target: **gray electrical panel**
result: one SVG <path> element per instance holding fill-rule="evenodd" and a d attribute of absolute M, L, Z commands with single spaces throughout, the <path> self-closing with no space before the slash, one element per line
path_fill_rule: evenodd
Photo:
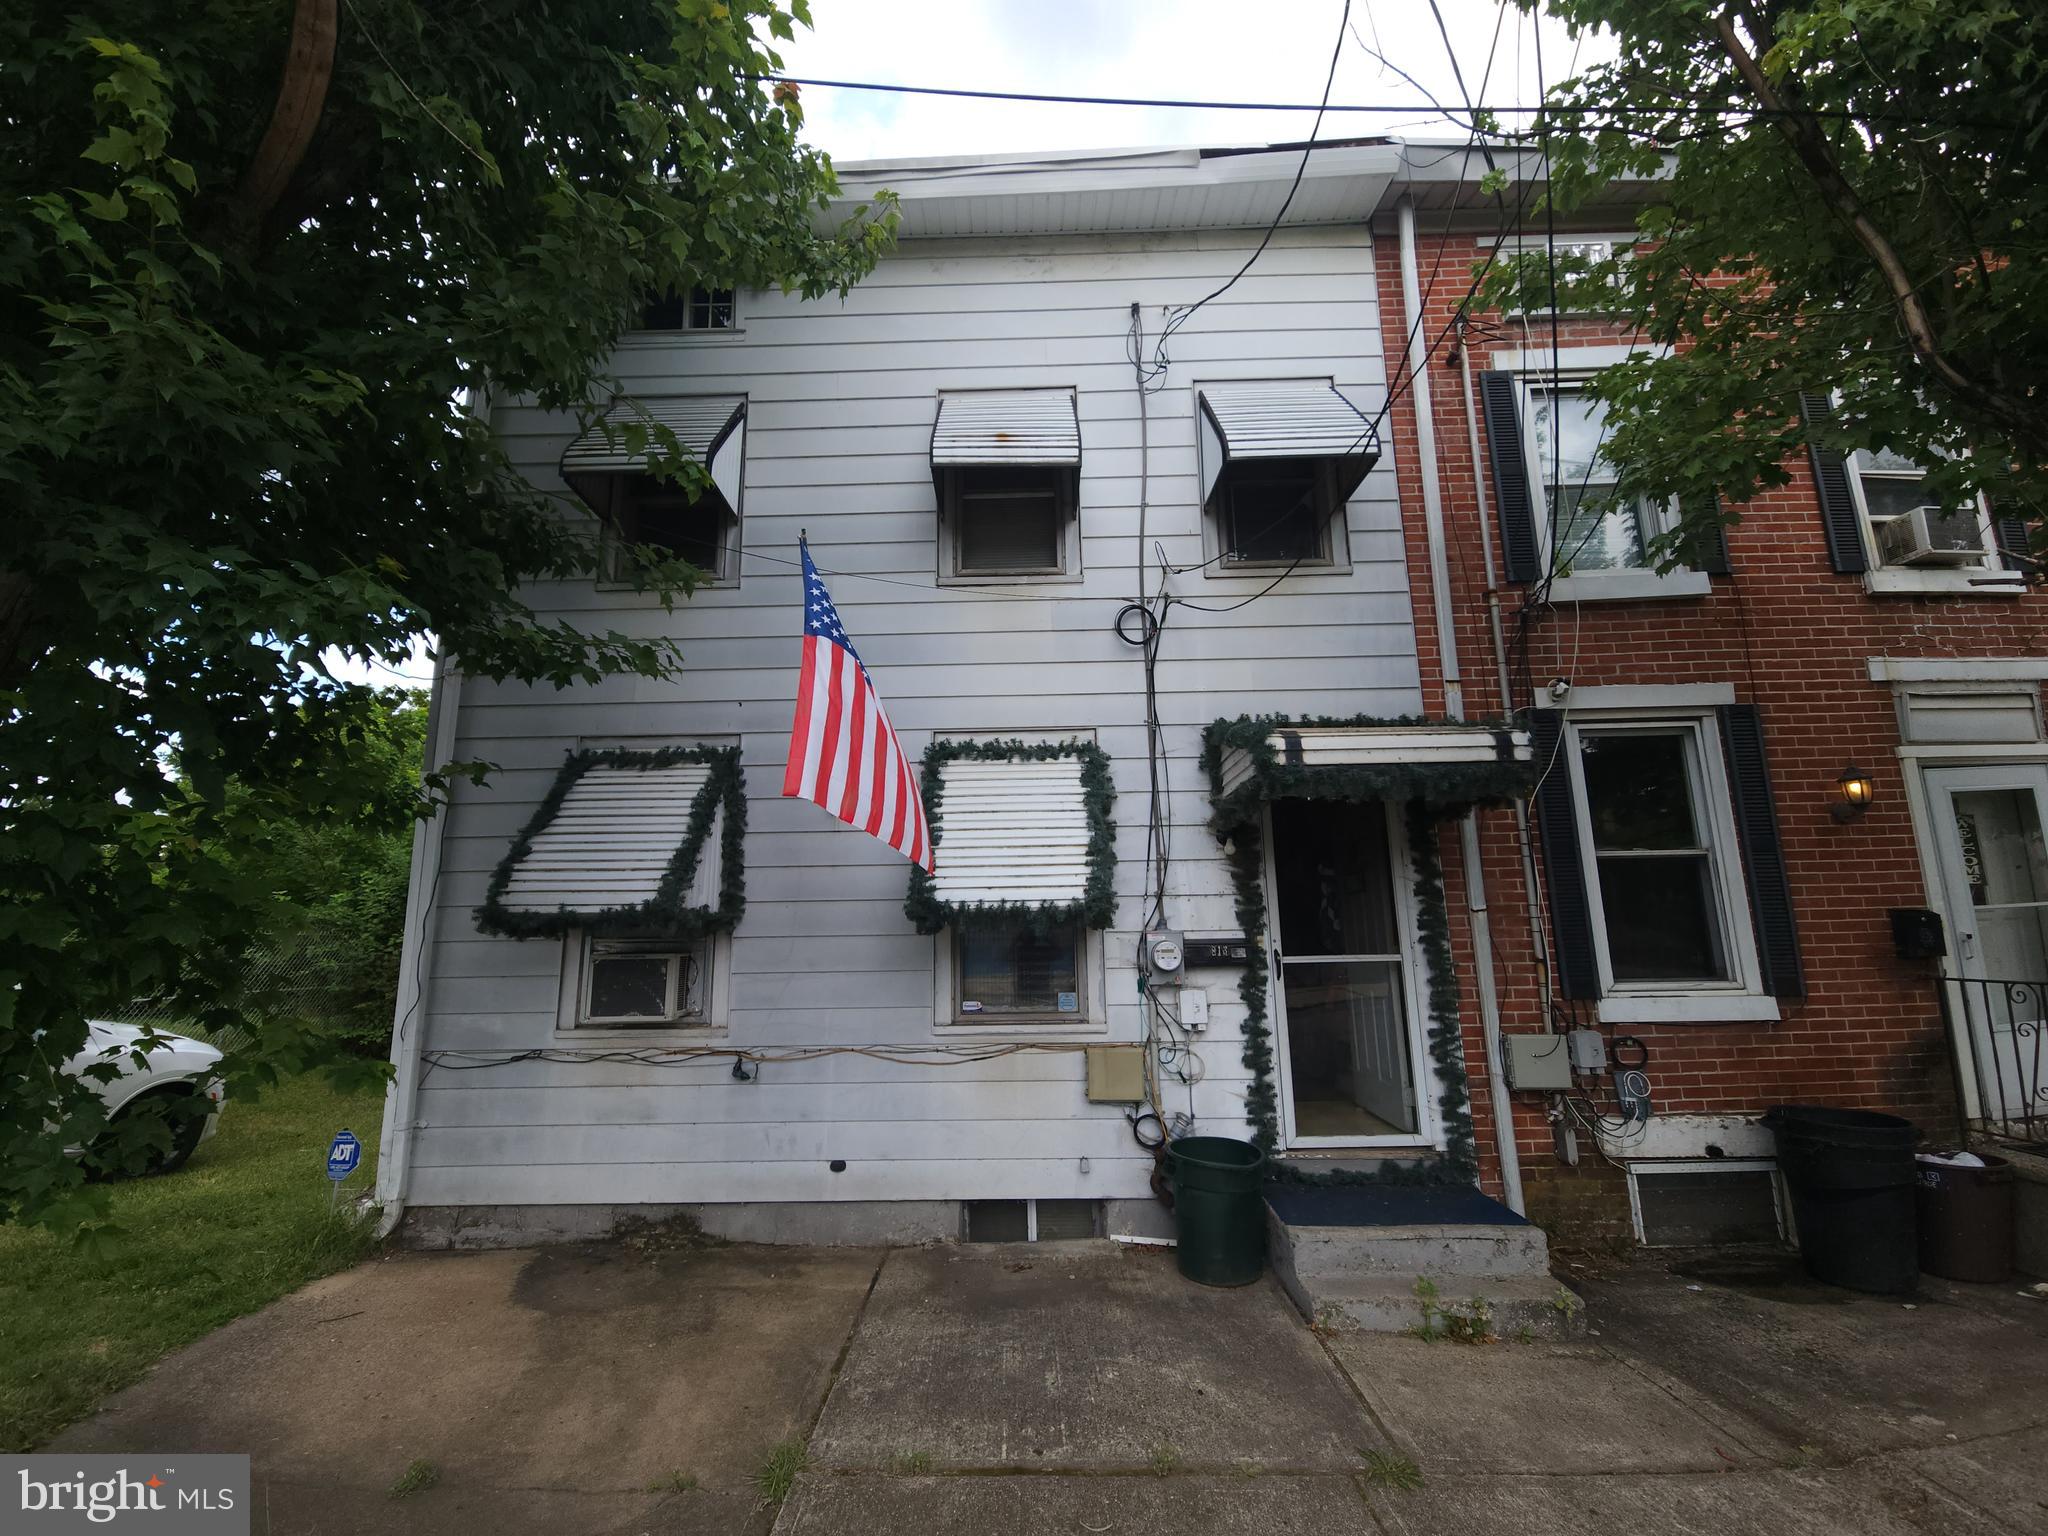
<path fill-rule="evenodd" d="M 1502 1036 L 1508 1084 L 1514 1091 L 1567 1092 L 1573 1085 L 1570 1060 L 1564 1035 L 1545 1033 L 1513 1033 Z"/>

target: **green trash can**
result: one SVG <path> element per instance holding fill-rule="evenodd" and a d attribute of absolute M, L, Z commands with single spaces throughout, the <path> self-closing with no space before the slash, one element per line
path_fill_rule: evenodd
<path fill-rule="evenodd" d="M 1264 1270 L 1267 1244 L 1266 1212 L 1262 1189 L 1267 1157 L 1254 1143 L 1227 1137 L 1193 1136 L 1169 1142 L 1166 1151 L 1167 1174 L 1173 1189 L 1178 1230 L 1177 1260 L 1181 1275 L 1200 1284 L 1221 1287 L 1244 1286 L 1257 1280 Z"/>

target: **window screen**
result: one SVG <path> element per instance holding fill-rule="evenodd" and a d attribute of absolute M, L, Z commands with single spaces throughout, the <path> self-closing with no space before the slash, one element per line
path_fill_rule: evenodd
<path fill-rule="evenodd" d="M 957 471 L 955 506 L 958 575 L 1016 574 L 1054 574 L 1064 569 L 1061 488 L 1055 473 L 1036 468 L 973 468 Z"/>
<path fill-rule="evenodd" d="M 1322 479 L 1317 464 L 1278 462 L 1268 465 L 1252 463 L 1231 466 L 1225 490 L 1226 526 L 1224 532 L 1231 560 L 1252 563 L 1279 563 L 1322 558 L 1323 503 L 1320 493 Z"/>
<path fill-rule="evenodd" d="M 683 490 L 646 475 L 623 477 L 613 499 L 613 525 L 621 544 L 644 544 L 673 557 L 680 558 L 716 576 L 722 572 L 730 519 L 719 498 L 709 492 L 693 501 Z M 621 579 L 629 573 L 631 561 L 622 548 L 614 555 L 613 576 Z"/>
<path fill-rule="evenodd" d="M 1020 1242 L 1027 1240 L 1028 1234 L 1027 1202 L 1021 1200 L 983 1200 L 964 1202 L 966 1241 L 977 1243 Z"/>
<path fill-rule="evenodd" d="M 1778 1241 L 1781 1236 L 1771 1172 L 1763 1169 L 1639 1172 L 1634 1174 L 1644 1244 L 1651 1246 L 1697 1246 L 1727 1243 Z"/>
<path fill-rule="evenodd" d="M 1057 927 L 1042 932 L 1021 921 L 982 923 L 956 931 L 956 969 L 960 1015 L 965 1017 L 1012 1015 L 1079 1015 L 1081 938 L 1077 925 Z"/>

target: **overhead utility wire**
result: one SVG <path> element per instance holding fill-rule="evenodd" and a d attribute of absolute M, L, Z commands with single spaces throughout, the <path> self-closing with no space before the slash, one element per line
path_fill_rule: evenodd
<path fill-rule="evenodd" d="M 756 83 L 980 100 L 1017 101 L 1049 104 L 1192 110 L 1374 114 L 1389 115 L 1439 111 L 1431 101 L 1377 104 L 1227 101 L 1191 99 L 1091 96 L 1046 92 L 1004 91 L 776 75 L 753 76 Z M 1895 126 L 1946 126 L 2004 130 L 2011 125 L 1984 120 L 1895 118 L 1883 113 L 1824 107 L 1770 108 L 1738 102 L 1678 101 L 1658 106 L 1604 105 L 1600 109 L 1493 103 L 1472 105 L 1468 111 L 1496 116 L 1552 117 L 1617 116 L 1657 119 L 1688 113 L 1705 116 L 1768 119 L 1793 116 Z M 1496 136 L 1509 139 L 1520 135 L 1504 130 Z"/>

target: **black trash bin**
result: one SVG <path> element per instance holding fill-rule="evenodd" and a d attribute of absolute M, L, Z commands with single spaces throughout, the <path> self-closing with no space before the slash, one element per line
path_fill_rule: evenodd
<path fill-rule="evenodd" d="M 1266 1154 L 1253 1143 L 1233 1138 L 1197 1136 L 1170 1141 L 1166 1150 L 1167 1173 L 1173 1189 L 1178 1231 L 1177 1261 L 1180 1272 L 1189 1279 L 1209 1286 L 1243 1286 L 1258 1279 L 1265 1266 L 1267 1235 L 1263 1189 Z"/>
<path fill-rule="evenodd" d="M 1852 1289 L 1881 1294 L 1909 1294 L 1918 1287 L 1914 1147 L 1919 1135 L 1909 1121 L 1876 1112 L 1805 1105 L 1773 1106 L 1764 1121 L 1775 1131 L 1779 1166 L 1790 1190 L 1804 1265 L 1813 1278 Z"/>
<path fill-rule="evenodd" d="M 2015 1242 L 2014 1175 L 2009 1160 L 1985 1154 L 1981 1166 L 1957 1164 L 1924 1155 L 1917 1160 L 1917 1210 L 1920 1269 L 1950 1280 L 1983 1283 L 2005 1282 L 2013 1275 Z"/>

